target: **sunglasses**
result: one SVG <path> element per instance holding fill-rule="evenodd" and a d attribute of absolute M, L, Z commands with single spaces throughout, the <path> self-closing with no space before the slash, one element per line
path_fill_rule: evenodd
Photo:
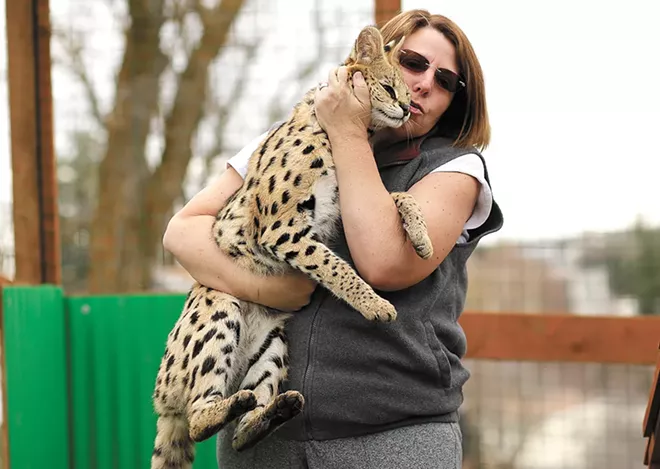
<path fill-rule="evenodd" d="M 402 66 L 408 70 L 415 73 L 423 73 L 430 67 L 430 63 L 425 57 L 418 53 L 413 51 L 404 49 L 400 51 L 399 61 Z M 436 68 L 434 75 L 436 83 L 441 87 L 452 93 L 463 89 L 466 85 L 459 75 L 450 70 L 442 68 Z"/>

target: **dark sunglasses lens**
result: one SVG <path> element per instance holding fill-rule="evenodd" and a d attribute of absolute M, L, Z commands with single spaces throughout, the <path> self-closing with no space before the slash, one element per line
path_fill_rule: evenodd
<path fill-rule="evenodd" d="M 439 70 L 436 69 L 435 78 L 438 85 L 447 90 L 451 92 L 457 91 L 460 82 L 460 78 L 454 73 L 448 70 Z"/>
<path fill-rule="evenodd" d="M 427 63 L 424 59 L 411 54 L 406 54 L 401 56 L 400 61 L 401 65 L 412 71 L 417 72 L 424 72 L 428 67 Z"/>

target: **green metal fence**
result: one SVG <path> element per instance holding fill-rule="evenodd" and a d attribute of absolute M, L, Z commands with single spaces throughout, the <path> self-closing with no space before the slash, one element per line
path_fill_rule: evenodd
<path fill-rule="evenodd" d="M 10 464 L 11 469 L 51 468 L 108 469 L 135 469 L 148 468 L 155 435 L 156 418 L 152 408 L 151 395 L 159 362 L 164 350 L 166 336 L 179 314 L 184 301 L 184 295 L 150 295 L 66 297 L 58 287 L 40 286 L 36 287 L 6 287 L 3 291 L 3 327 L 5 350 L 7 406 Z M 194 469 L 218 467 L 215 458 L 215 439 L 198 444 Z"/>

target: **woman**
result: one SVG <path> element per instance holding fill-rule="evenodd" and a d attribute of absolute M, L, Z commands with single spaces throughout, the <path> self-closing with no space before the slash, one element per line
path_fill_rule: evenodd
<path fill-rule="evenodd" d="M 204 189 L 170 220 L 163 244 L 200 283 L 279 310 L 297 311 L 287 329 L 291 357 L 288 388 L 301 390 L 306 400 L 304 412 L 252 449 L 238 454 L 231 449 L 231 428 L 219 434 L 218 457 L 221 469 L 252 468 L 460 468 L 462 453 L 457 411 L 462 401 L 462 387 L 470 373 L 460 364 L 466 350 L 466 339 L 457 321 L 463 307 L 467 285 L 465 264 L 480 238 L 502 226 L 502 214 L 493 200 L 484 160 L 478 150 L 487 147 L 490 136 L 482 72 L 474 51 L 462 31 L 447 18 L 418 9 L 400 14 L 381 28 L 385 43 L 405 37 L 399 59 L 404 78 L 412 94 L 411 117 L 402 129 L 386 129 L 368 139 L 366 119 L 370 103 L 364 79 L 356 73 L 351 90 L 344 67 L 331 71 L 327 85 L 320 86 L 316 96 L 317 117 L 330 138 L 338 177 L 343 230 L 332 249 L 355 266 L 361 275 L 398 309 L 398 320 L 389 324 L 373 324 L 300 274 L 264 279 L 240 270 L 229 258 L 218 252 L 209 234 L 215 214 L 243 181 L 248 159 L 262 135 L 228 162 L 228 169 L 215 183 Z M 419 258 L 406 238 L 389 191 L 409 191 L 422 206 L 435 253 L 429 261 Z"/>

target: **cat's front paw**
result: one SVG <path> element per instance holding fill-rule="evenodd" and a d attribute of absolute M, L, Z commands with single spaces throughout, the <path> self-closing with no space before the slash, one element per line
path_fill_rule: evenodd
<path fill-rule="evenodd" d="M 396 310 L 392 304 L 380 297 L 374 296 L 374 297 L 363 302 L 359 310 L 364 317 L 369 320 L 383 322 L 390 322 L 395 320 L 397 316 Z"/>

